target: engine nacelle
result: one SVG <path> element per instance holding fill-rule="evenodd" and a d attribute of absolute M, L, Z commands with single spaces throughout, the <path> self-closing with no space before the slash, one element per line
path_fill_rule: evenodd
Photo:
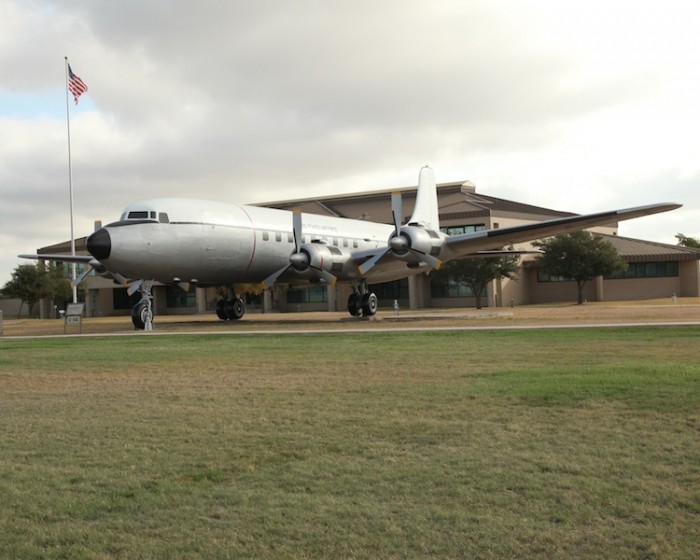
<path fill-rule="evenodd" d="M 345 264 L 350 258 L 350 254 L 345 253 L 336 247 L 319 242 L 313 242 L 302 244 L 298 254 L 303 256 L 303 262 L 297 263 L 302 266 L 293 263 L 294 268 L 300 271 L 310 268 L 325 271 L 335 275 L 339 274 Z"/>
<path fill-rule="evenodd" d="M 390 248 L 393 254 L 400 258 L 407 258 L 411 256 L 411 252 L 428 255 L 436 257 L 440 254 L 443 242 L 441 237 L 438 232 L 420 226 L 412 225 L 408 225 L 401 228 L 399 234 L 392 237 L 389 241 Z"/>

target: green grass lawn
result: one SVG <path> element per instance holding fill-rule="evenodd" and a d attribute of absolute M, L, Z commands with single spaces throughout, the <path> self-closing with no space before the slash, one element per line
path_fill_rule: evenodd
<path fill-rule="evenodd" d="M 0 558 L 624 558 L 700 558 L 700 327 L 658 327 L 336 335 L 176 336 L 18 340 L 0 339 Z"/>

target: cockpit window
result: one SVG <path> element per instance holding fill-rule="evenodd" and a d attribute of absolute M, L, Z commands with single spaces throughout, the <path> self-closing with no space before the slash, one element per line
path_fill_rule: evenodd
<path fill-rule="evenodd" d="M 156 212 L 154 211 L 140 210 L 142 211 L 129 211 L 126 220 L 156 220 Z"/>
<path fill-rule="evenodd" d="M 167 213 L 161 212 L 160 212 L 158 216 L 159 216 L 158 221 L 161 223 L 169 223 L 169 218 Z"/>

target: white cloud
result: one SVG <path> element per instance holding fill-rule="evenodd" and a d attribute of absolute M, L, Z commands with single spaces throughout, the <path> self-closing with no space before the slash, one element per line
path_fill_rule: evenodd
<path fill-rule="evenodd" d="M 98 0 L 6 0 L 0 4 L 0 70 L 5 78 L 0 99 L 23 100 L 0 108 L 0 285 L 18 262 L 14 255 L 67 239 L 68 217 L 63 56 L 69 56 L 74 69 L 90 87 L 77 108 L 71 105 L 77 235 L 89 234 L 94 219 L 115 220 L 123 207 L 136 199 L 168 194 L 247 202 L 415 184 L 418 168 L 429 162 L 441 181 L 471 179 L 483 193 L 564 210 L 583 212 L 669 200 L 685 203 L 683 210 L 622 225 L 621 233 L 671 242 L 678 231 L 698 237 L 697 194 L 700 114 L 697 102 L 700 92 L 700 10 L 694 2 L 611 1 L 561 2 L 540 0 L 493 2 L 440 1 L 432 4 L 402 1 L 335 3 L 319 1 L 253 3 L 238 1 L 109 2 Z"/>

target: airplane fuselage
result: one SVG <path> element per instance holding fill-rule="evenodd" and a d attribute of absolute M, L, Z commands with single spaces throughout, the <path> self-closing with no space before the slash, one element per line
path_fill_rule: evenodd
<path fill-rule="evenodd" d="M 148 278 L 164 283 L 194 282 L 201 286 L 259 282 L 288 263 L 295 246 L 291 211 L 190 199 L 162 198 L 138 202 L 127 207 L 119 221 L 105 226 L 88 239 L 88 249 L 109 270 L 130 278 Z M 323 267 L 333 267 L 333 275 L 340 280 L 350 281 L 359 278 L 357 264 L 349 256 L 365 250 L 370 251 L 386 245 L 394 230 L 393 226 L 359 220 L 304 214 L 301 243 L 319 253 Z M 397 266 L 386 271 L 379 280 L 384 281 L 407 276 L 406 263 L 397 262 Z M 283 279 L 291 283 L 308 281 L 313 273 L 291 270 Z M 422 272 L 420 268 L 409 273 Z"/>

